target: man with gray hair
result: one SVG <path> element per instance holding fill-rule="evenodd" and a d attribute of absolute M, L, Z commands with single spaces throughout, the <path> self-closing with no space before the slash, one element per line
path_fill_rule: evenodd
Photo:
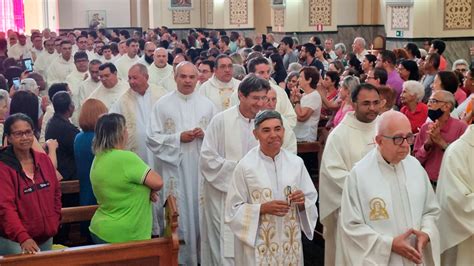
<path fill-rule="evenodd" d="M 174 74 L 173 67 L 168 64 L 168 54 L 167 50 L 159 46 L 154 52 L 154 62 L 148 67 L 149 77 L 149 83 L 154 84 L 158 86 L 162 86 L 166 90 L 169 92 L 176 90 L 176 83 L 174 79 Z"/>
<path fill-rule="evenodd" d="M 368 52 L 366 49 L 366 42 L 364 38 L 360 37 L 356 37 L 352 45 L 353 52 L 354 52 L 357 58 L 360 62 L 362 62 L 366 54 L 368 54 Z"/>
<path fill-rule="evenodd" d="M 338 60 L 344 63 L 346 63 L 345 57 L 347 50 L 347 49 L 344 43 L 337 43 L 336 45 L 335 43 L 335 47 L 334 51 L 336 55 L 336 59 L 334 60 Z"/>
<path fill-rule="evenodd" d="M 201 197 L 200 223 L 201 235 L 206 237 L 201 238 L 201 265 L 234 265 L 234 235 L 228 225 L 224 223 L 224 205 L 233 172 L 238 162 L 250 150 L 258 144 L 252 132 L 254 128 L 254 120 L 257 113 L 262 110 L 267 101 L 267 92 L 271 88 L 268 81 L 258 77 L 254 74 L 249 74 L 240 84 L 238 90 L 239 104 L 217 114 L 211 121 L 206 131 L 203 142 L 199 162 L 202 176 L 200 193 Z"/>
<path fill-rule="evenodd" d="M 179 216 L 179 238 L 184 240 L 184 245 L 180 246 L 178 263 L 184 265 L 199 265 L 199 249 L 199 191 L 198 164 L 201 147 L 207 126 L 216 113 L 216 108 L 210 100 L 195 91 L 198 75 L 198 70 L 192 63 L 184 61 L 177 65 L 175 75 L 177 90 L 169 93 L 158 100 L 152 109 L 147 112 L 151 115 L 150 123 L 146 128 L 147 142 L 148 148 L 154 153 L 155 167 L 162 177 L 164 184 L 161 194 L 161 200 L 165 200 L 169 194 L 174 195 L 177 199 L 177 208 L 186 215 Z M 201 265 L 211 265 L 202 262 Z M 203 235 L 204 239 L 208 235 Z"/>
<path fill-rule="evenodd" d="M 428 116 L 431 120 L 422 125 L 414 145 L 414 155 L 425 168 L 432 183 L 436 186 L 438 180 L 439 172 L 444 152 L 449 145 L 460 137 L 465 131 L 467 127 L 467 123 L 451 117 L 450 113 L 454 108 L 455 104 L 455 100 L 454 96 L 451 92 L 443 90 L 439 90 L 433 92 L 428 101 Z"/>
<path fill-rule="evenodd" d="M 255 126 L 253 133 L 260 145 L 253 148 L 240 160 L 235 168 L 227 196 L 225 207 L 225 221 L 230 227 L 236 237 L 235 250 L 240 252 L 235 257 L 235 265 L 304 265 L 301 232 L 302 230 L 308 239 L 312 240 L 318 215 L 316 204 L 318 194 L 301 158 L 284 149 L 281 149 L 285 132 L 281 115 L 277 111 L 266 110 L 257 114 L 254 122 Z"/>
<path fill-rule="evenodd" d="M 436 224 L 440 210 L 426 172 L 417 160 L 410 153 L 410 146 L 414 141 L 415 137 L 411 130 L 410 122 L 402 113 L 392 110 L 382 113 L 378 121 L 375 140 L 377 147 L 364 156 L 352 169 L 345 183 L 342 195 L 340 221 L 338 225 L 338 231 L 340 235 L 338 246 L 340 254 L 337 259 L 335 265 L 411 265 L 415 264 L 434 265 L 440 265 L 439 234 Z"/>

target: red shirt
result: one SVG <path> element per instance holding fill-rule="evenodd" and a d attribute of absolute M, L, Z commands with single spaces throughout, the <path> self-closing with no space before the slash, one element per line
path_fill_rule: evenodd
<path fill-rule="evenodd" d="M 427 105 L 421 102 L 419 102 L 416 107 L 415 111 L 413 112 L 412 113 L 406 105 L 401 108 L 400 112 L 406 115 L 410 122 L 411 123 L 412 133 L 418 133 L 418 132 L 422 125 L 426 122 L 428 115 L 428 109 Z"/>
<path fill-rule="evenodd" d="M 28 178 L 23 171 L 19 162 L 13 152 L 12 147 L 7 147 L 0 151 L 0 236 L 21 244 L 24 241 L 31 238 L 39 244 L 47 240 L 56 234 L 59 226 L 61 214 L 61 191 L 59 183 L 57 180 L 55 169 L 47 155 L 31 150 L 34 160 L 34 174 L 33 179 Z"/>

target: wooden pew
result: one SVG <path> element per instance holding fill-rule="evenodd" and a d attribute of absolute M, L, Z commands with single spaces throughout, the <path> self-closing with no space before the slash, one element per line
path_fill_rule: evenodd
<path fill-rule="evenodd" d="M 79 180 L 71 180 L 67 181 L 60 181 L 61 190 L 62 194 L 75 194 L 80 192 L 80 185 Z"/>
<path fill-rule="evenodd" d="M 321 145 L 318 140 L 315 142 L 298 142 L 297 145 L 297 153 L 317 153 L 321 151 Z"/>
<path fill-rule="evenodd" d="M 59 265 L 164 265 L 169 265 L 178 266 L 178 261 L 179 241 L 177 233 L 178 219 L 176 200 L 173 196 L 169 196 L 166 203 L 166 221 L 165 236 L 162 238 L 157 238 L 149 240 L 115 244 L 96 245 L 72 248 L 58 251 L 47 251 L 32 255 L 13 255 L 0 258 L 0 265 L 34 265 L 46 266 Z M 85 206 L 81 207 L 64 208 L 62 211 L 63 217 L 62 222 L 77 222 L 87 220 L 86 218 L 91 218 L 97 206 Z"/>

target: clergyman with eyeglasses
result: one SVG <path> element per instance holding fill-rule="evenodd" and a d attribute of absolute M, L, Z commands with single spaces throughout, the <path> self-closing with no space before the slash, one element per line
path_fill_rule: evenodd
<path fill-rule="evenodd" d="M 341 246 L 341 261 L 336 261 L 336 265 L 365 265 L 369 264 L 378 265 L 410 265 L 414 264 L 433 265 L 440 265 L 439 240 L 439 234 L 436 223 L 440 212 L 440 208 L 436 200 L 434 192 L 426 172 L 417 159 L 410 155 L 410 145 L 415 141 L 408 118 L 401 112 L 391 110 L 382 114 L 378 119 L 376 129 L 376 148 L 372 150 L 355 165 L 346 181 L 342 194 L 340 220 L 338 227 L 339 236 L 338 243 L 345 243 Z"/>

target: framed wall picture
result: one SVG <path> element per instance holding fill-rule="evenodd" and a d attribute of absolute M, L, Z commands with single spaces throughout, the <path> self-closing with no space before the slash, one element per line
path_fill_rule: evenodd
<path fill-rule="evenodd" d="M 106 11 L 104 10 L 88 10 L 87 13 L 87 18 L 88 26 L 92 29 L 105 28 L 107 24 L 106 23 Z"/>
<path fill-rule="evenodd" d="M 286 0 L 271 0 L 271 4 L 272 8 L 285 8 L 285 4 Z"/>
<path fill-rule="evenodd" d="M 187 10 L 192 9 L 192 1 L 194 0 L 169 0 L 170 2 L 169 9 L 172 10 Z"/>

